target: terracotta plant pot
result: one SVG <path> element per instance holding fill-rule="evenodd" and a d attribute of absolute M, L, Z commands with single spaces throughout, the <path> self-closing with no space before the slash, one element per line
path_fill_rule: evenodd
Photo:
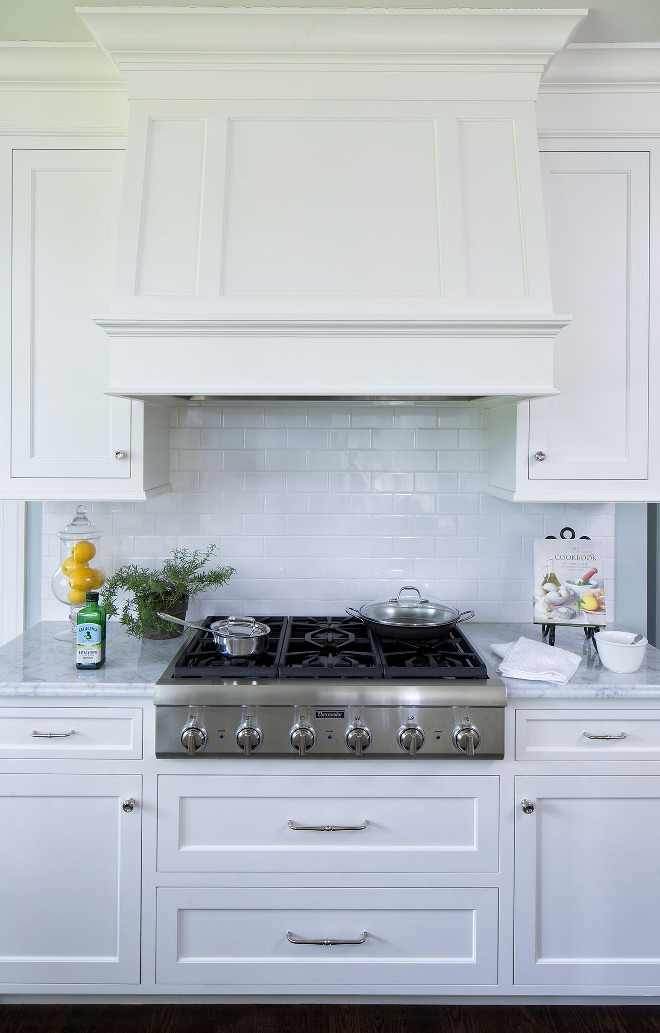
<path fill-rule="evenodd" d="M 149 629 L 145 629 L 145 638 L 152 640 L 164 640 L 180 636 L 184 629 L 173 624 L 167 625 L 163 622 L 159 622 L 158 626 Z M 175 602 L 171 603 L 162 603 L 159 608 L 164 612 L 181 619 L 185 619 L 189 600 L 189 596 L 185 596 Z"/>

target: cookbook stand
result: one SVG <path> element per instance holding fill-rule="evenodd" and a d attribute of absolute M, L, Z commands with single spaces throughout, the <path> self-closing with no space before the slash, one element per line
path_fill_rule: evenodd
<path fill-rule="evenodd" d="M 547 638 L 547 644 L 551 646 L 555 646 L 555 636 L 557 625 L 553 624 L 541 624 L 542 638 L 544 642 Z M 592 625 L 587 626 L 583 626 L 584 635 L 588 643 L 590 640 L 595 647 L 594 637 L 595 633 L 601 630 L 605 626 Z M 572 527 L 568 526 L 561 529 L 558 537 L 565 540 L 572 540 L 576 539 L 576 532 Z M 581 535 L 580 540 L 590 540 L 590 536 L 586 535 Z M 547 535 L 545 539 L 557 539 L 556 535 Z"/>

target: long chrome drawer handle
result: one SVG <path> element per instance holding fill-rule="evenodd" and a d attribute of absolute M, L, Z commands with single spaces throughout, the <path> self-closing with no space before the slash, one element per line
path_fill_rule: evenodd
<path fill-rule="evenodd" d="M 288 827 L 295 831 L 316 831 L 327 832 L 350 831 L 358 831 L 366 829 L 369 821 L 365 819 L 363 823 L 359 825 L 350 826 L 332 825 L 301 825 L 291 820 L 288 821 Z"/>
<path fill-rule="evenodd" d="M 31 733 L 31 737 L 52 738 L 60 738 L 69 737 L 75 734 L 75 730 L 70 730 L 72 731 L 58 733 L 46 732 L 41 732 L 34 729 Z"/>
<path fill-rule="evenodd" d="M 347 945 L 360 944 L 365 942 L 368 934 L 365 930 L 362 934 L 360 938 L 354 939 L 311 939 L 298 937 L 290 931 L 287 931 L 287 937 L 288 941 L 294 944 L 330 946 L 337 945 Z"/>
<path fill-rule="evenodd" d="M 623 740 L 627 738 L 627 734 L 623 732 L 617 735 L 610 735 L 606 734 L 602 735 L 597 734 L 593 734 L 583 731 L 583 736 L 589 739 L 594 740 Z"/>

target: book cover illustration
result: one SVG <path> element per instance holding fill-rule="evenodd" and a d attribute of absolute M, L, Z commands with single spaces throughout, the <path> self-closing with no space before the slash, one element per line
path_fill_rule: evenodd
<path fill-rule="evenodd" d="M 604 585 L 602 552 L 599 543 L 591 540 L 568 541 L 561 539 L 540 539 L 534 541 L 534 598 L 533 623 L 561 625 L 592 626 L 604 626 L 607 622 L 606 600 Z"/>

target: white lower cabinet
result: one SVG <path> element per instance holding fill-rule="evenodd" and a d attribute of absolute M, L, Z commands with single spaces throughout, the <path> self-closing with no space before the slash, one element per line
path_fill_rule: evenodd
<path fill-rule="evenodd" d="M 523 985 L 583 987 L 657 987 L 660 979 L 660 775 L 559 775 L 516 777 L 515 860 L 515 984 Z"/>
<path fill-rule="evenodd" d="M 495 888 L 405 889 L 342 888 L 233 890 L 204 888 L 159 888 L 158 895 L 157 982 L 190 985 L 259 986 L 264 993 L 291 992 L 298 988 L 325 993 L 347 991 L 351 992 L 411 993 L 421 985 L 459 984 L 471 986 L 497 983 L 497 940 L 498 894 Z"/>
<path fill-rule="evenodd" d="M 0 774 L 0 826 L 3 835 L 0 856 L 0 982 L 12 984 L 139 984 L 140 976 L 141 776 L 135 775 L 43 774 Z"/>

